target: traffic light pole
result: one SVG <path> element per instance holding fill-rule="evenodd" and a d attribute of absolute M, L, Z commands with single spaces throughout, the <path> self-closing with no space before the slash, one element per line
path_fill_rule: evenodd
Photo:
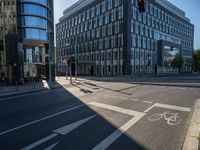
<path fill-rule="evenodd" d="M 70 63 L 70 84 L 72 84 L 72 72 L 71 65 L 71 61 Z"/>
<path fill-rule="evenodd" d="M 66 61 L 66 80 L 68 80 L 68 65 Z"/>
<path fill-rule="evenodd" d="M 77 69 L 78 71 L 77 66 L 77 50 L 75 45 L 75 80 L 77 80 Z"/>

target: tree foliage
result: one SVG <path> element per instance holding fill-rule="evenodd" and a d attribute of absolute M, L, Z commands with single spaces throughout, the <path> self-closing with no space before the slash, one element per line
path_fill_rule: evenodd
<path fill-rule="evenodd" d="M 193 70 L 196 72 L 200 72 L 200 49 L 198 50 L 194 50 L 193 55 Z"/>
<path fill-rule="evenodd" d="M 183 58 L 181 54 L 176 54 L 174 58 L 171 62 L 171 66 L 174 68 L 177 68 L 180 74 L 183 64 L 184 64 L 184 62 Z"/>

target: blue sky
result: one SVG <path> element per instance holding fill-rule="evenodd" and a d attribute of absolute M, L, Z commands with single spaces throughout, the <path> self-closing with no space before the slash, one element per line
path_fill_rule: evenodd
<path fill-rule="evenodd" d="M 200 13 L 200 0 L 168 0 L 176 6 L 178 6 L 178 7 L 186 12 L 186 17 L 188 17 L 191 21 L 191 23 L 195 25 L 195 32 L 194 43 L 194 47 L 195 49 L 200 48 L 200 21 L 199 17 Z M 55 15 L 54 13 L 55 19 L 55 23 L 57 23 L 59 19 L 62 15 L 64 10 L 71 5 L 77 1 L 79 0 L 54 0 L 54 9 Z"/>

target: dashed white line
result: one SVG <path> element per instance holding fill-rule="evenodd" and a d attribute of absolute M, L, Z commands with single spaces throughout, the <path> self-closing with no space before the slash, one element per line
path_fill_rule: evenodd
<path fill-rule="evenodd" d="M 128 100 L 128 98 L 124 98 L 122 97 L 119 99 L 124 100 Z"/>
<path fill-rule="evenodd" d="M 129 99 L 132 101 L 139 102 L 141 100 L 133 99 Z"/>
<path fill-rule="evenodd" d="M 142 101 L 142 102 L 150 104 L 154 102 L 146 101 Z"/>

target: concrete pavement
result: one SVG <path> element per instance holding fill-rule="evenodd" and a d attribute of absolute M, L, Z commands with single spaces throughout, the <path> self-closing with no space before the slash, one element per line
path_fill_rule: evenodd
<path fill-rule="evenodd" d="M 195 150 L 199 150 L 200 148 L 200 99 L 198 100 L 197 100 L 196 104 L 195 104 L 193 113 L 192 118 L 190 123 L 189 128 L 187 132 L 186 138 L 183 146 L 183 150 L 188 150 L 190 149 Z"/>
<path fill-rule="evenodd" d="M 122 80 L 118 81 L 99 81 L 84 79 L 80 79 L 71 86 L 64 78 L 60 78 L 58 81 L 64 88 L 48 91 L 37 92 L 32 95 L 26 95 L 0 101 L 0 149 L 52 149 L 124 149 L 133 149 L 178 150 L 182 148 L 194 104 L 200 96 L 200 89 L 192 86 L 187 85 L 183 87 L 178 86 L 158 85 L 151 85 L 134 83 L 140 79 L 130 82 L 126 82 Z M 175 84 L 174 79 L 156 79 L 165 82 Z"/>

